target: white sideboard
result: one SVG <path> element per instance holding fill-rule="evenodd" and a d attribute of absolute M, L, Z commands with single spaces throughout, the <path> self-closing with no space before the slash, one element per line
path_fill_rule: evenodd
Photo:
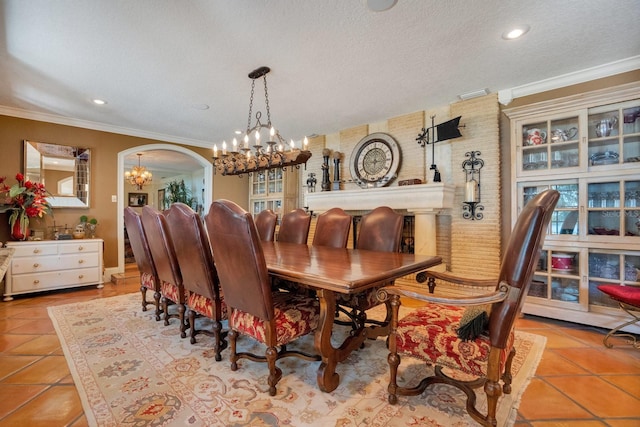
<path fill-rule="evenodd" d="M 51 240 L 41 241 L 7 242 L 7 247 L 16 249 L 6 274 L 4 301 L 11 301 L 14 295 L 98 284 L 98 288 L 103 288 L 103 239 L 80 239 L 78 240 Z"/>

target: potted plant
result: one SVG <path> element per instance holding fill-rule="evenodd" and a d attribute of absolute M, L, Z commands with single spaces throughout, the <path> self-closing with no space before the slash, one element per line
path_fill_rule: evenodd
<path fill-rule="evenodd" d="M 175 180 L 168 183 L 166 188 L 164 204 L 168 207 L 172 204 L 178 202 L 183 203 L 193 208 L 194 208 L 197 202 L 197 198 L 193 196 L 191 191 L 185 184 L 184 180 Z"/>
<path fill-rule="evenodd" d="M 14 240 L 26 240 L 29 235 L 29 231 L 28 227 L 30 218 L 40 217 L 41 218 L 46 214 L 51 212 L 51 207 L 46 198 L 48 194 L 43 184 L 39 183 L 35 183 L 25 179 L 21 173 L 17 173 L 15 177 L 17 183 L 10 187 L 5 183 L 6 177 L 0 177 L 0 213 L 11 211 L 9 218 L 9 222 L 11 229 L 11 235 Z"/>

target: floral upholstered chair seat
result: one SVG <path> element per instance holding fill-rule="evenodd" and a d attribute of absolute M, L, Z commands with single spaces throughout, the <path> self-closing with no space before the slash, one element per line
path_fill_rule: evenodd
<path fill-rule="evenodd" d="M 315 298 L 302 295 L 279 295 L 273 298 L 274 308 L 274 320 L 276 323 L 276 345 L 283 345 L 311 332 L 317 328 L 319 320 L 319 301 Z M 265 326 L 265 322 L 261 319 L 251 314 L 237 310 L 232 311 L 230 322 L 235 326 L 239 332 L 250 336 L 261 342 L 266 342 Z"/>
<path fill-rule="evenodd" d="M 487 335 L 483 334 L 473 340 L 465 341 L 457 336 L 457 330 L 465 309 L 464 307 L 439 304 L 430 304 L 426 307 L 417 309 L 398 321 L 396 344 L 398 352 L 408 354 L 436 365 L 445 366 L 478 377 L 485 376 L 491 346 Z M 511 330 L 507 346 L 501 351 L 500 360 L 500 374 L 504 373 L 506 362 L 514 343 L 514 334 Z"/>
<path fill-rule="evenodd" d="M 187 290 L 187 305 L 190 309 L 203 316 L 210 318 L 214 318 L 214 305 L 213 301 L 209 298 L 201 295 L 197 293 L 193 292 Z M 220 295 L 221 303 L 221 319 L 227 319 L 228 314 L 227 311 L 227 307 L 224 301 L 223 295 Z"/>

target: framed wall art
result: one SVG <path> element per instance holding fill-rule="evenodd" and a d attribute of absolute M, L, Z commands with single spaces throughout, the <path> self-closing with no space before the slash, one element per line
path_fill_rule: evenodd
<path fill-rule="evenodd" d="M 128 196 L 128 206 L 135 207 L 140 207 L 144 206 L 148 204 L 148 193 L 129 193 Z"/>

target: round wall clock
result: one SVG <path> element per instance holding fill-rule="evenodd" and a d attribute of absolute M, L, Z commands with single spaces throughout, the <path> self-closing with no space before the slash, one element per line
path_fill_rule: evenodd
<path fill-rule="evenodd" d="M 400 149 L 397 142 L 391 135 L 384 133 L 373 133 L 363 138 L 355 147 L 351 156 L 350 167 L 351 175 L 355 182 L 362 188 L 372 188 L 385 186 L 395 178 L 401 159 Z"/>

